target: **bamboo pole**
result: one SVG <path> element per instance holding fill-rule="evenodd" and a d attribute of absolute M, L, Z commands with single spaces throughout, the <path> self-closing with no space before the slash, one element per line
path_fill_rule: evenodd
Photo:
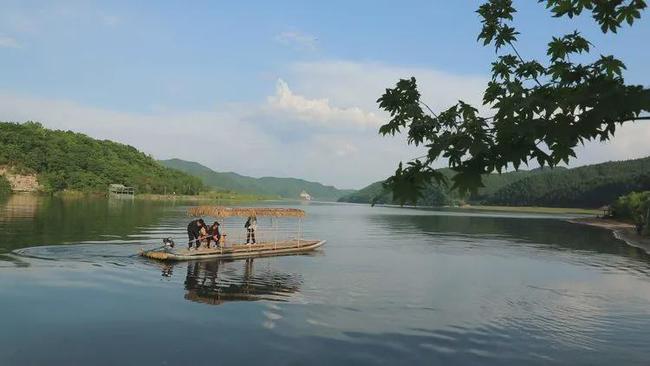
<path fill-rule="evenodd" d="M 278 248 L 277 247 L 277 230 L 276 226 L 277 222 L 275 221 L 273 217 L 271 217 L 271 224 L 273 233 L 274 249 Z"/>

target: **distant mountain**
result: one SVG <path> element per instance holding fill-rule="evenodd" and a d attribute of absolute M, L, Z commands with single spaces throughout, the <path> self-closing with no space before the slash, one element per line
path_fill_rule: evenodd
<path fill-rule="evenodd" d="M 343 196 L 355 192 L 352 190 L 341 190 L 331 186 L 326 186 L 322 184 L 294 178 L 286 178 L 268 177 L 256 178 L 245 176 L 231 172 L 217 172 L 209 168 L 198 163 L 179 159 L 159 160 L 162 165 L 191 175 L 200 178 L 205 185 L 213 188 L 244 193 L 250 193 L 264 195 L 277 196 L 285 198 L 299 198 L 300 193 L 304 190 L 311 195 L 313 200 L 328 201 L 335 201 Z"/>
<path fill-rule="evenodd" d="M 353 192 L 338 199 L 339 202 L 360 203 L 369 203 L 374 202 L 382 204 L 388 203 L 392 203 L 392 194 L 383 188 L 383 181 L 379 181 L 371 184 L 355 192 Z"/>
<path fill-rule="evenodd" d="M 633 191 L 650 190 L 650 157 L 633 160 L 610 162 L 568 169 L 564 168 L 547 168 L 486 175 L 483 180 L 485 187 L 479 189 L 477 193 L 467 197 L 459 197 L 458 194 L 436 184 L 432 184 L 425 189 L 422 198 L 418 201 L 418 205 L 446 205 L 459 200 L 488 204 L 516 206 L 584 207 L 598 207 L 612 202 L 618 197 Z M 380 203 L 393 203 L 392 194 L 383 189 L 381 182 L 376 182 L 338 200 L 344 202 L 369 203 L 373 201 Z M 442 169 L 443 174 L 449 177 L 454 173 L 449 169 Z"/>

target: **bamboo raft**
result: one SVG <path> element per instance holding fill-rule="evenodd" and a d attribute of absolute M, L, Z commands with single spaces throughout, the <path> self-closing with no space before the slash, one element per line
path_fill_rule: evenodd
<path fill-rule="evenodd" d="M 235 259 L 296 254 L 312 251 L 320 247 L 325 244 L 326 240 L 288 240 L 275 243 L 242 244 L 238 244 L 226 247 L 214 248 L 201 248 L 197 250 L 179 249 L 181 250 L 170 250 L 162 248 L 150 250 L 145 250 L 141 251 L 140 255 L 148 258 L 159 260 L 179 261 L 205 259 Z"/>
<path fill-rule="evenodd" d="M 297 238 L 261 242 L 256 244 L 242 244 L 226 245 L 225 238 L 227 234 L 223 233 L 221 247 L 205 248 L 201 247 L 195 250 L 177 249 L 165 246 L 155 249 L 141 251 L 140 255 L 151 259 L 177 261 L 213 258 L 230 259 L 297 254 L 312 251 L 324 245 L 326 240 L 302 240 L 301 220 L 306 216 L 303 210 L 292 208 L 260 208 L 209 206 L 200 206 L 188 208 L 188 215 L 196 217 L 209 216 L 222 220 L 229 217 L 250 217 L 265 216 L 271 218 L 272 230 L 276 225 L 275 221 L 279 218 L 291 218 L 298 219 L 299 227 Z"/>

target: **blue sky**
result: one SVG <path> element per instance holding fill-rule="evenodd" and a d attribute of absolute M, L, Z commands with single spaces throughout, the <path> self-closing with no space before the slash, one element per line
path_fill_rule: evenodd
<path fill-rule="evenodd" d="M 198 161 L 212 168 L 252 175 L 297 176 L 347 188 L 357 188 L 391 174 L 398 161 L 418 155 L 417 149 L 405 147 L 402 140 L 377 137 L 377 127 L 385 118 L 373 102 L 400 77 L 418 76 L 425 94 L 434 106 L 442 108 L 460 99 L 478 102 L 495 52 L 475 42 L 480 25 L 475 12 L 479 1 L 271 1 L 138 1 L 4 1 L 0 2 L 0 120 L 38 120 L 48 127 L 76 130 L 100 138 L 109 138 L 133 145 L 159 158 L 177 157 Z M 627 62 L 627 81 L 650 85 L 647 64 L 650 51 L 639 44 L 650 37 L 650 23 L 647 17 L 631 28 L 626 28 L 617 36 L 603 35 L 586 15 L 574 21 L 551 18 L 541 4 L 528 0 L 514 2 L 519 11 L 515 22 L 522 33 L 518 47 L 525 58 L 544 59 L 545 45 L 551 37 L 580 28 L 595 45 L 596 53 L 613 53 Z M 625 128 L 613 143 L 587 145 L 574 165 L 649 155 L 650 130 L 642 124 Z"/>

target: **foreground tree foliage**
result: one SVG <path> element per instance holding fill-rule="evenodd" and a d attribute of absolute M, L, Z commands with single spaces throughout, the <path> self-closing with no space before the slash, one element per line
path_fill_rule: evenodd
<path fill-rule="evenodd" d="M 650 90 L 638 85 L 627 85 L 623 77 L 624 63 L 611 55 L 600 55 L 593 58 L 593 62 L 585 64 L 574 61 L 579 54 L 589 55 L 592 44 L 577 31 L 553 38 L 547 45 L 548 60 L 544 63 L 523 58 L 515 48 L 518 32 L 511 25 L 516 11 L 511 0 L 490 0 L 481 5 L 477 12 L 481 18 L 482 28 L 477 40 L 496 49 L 497 57 L 492 64 L 492 77 L 483 94 L 483 105 L 495 113 L 491 116 L 481 116 L 477 108 L 462 101 L 445 110 L 436 113 L 422 101 L 415 78 L 400 80 L 394 88 L 388 89 L 378 100 L 379 106 L 390 114 L 390 120 L 378 130 L 383 135 L 407 132 L 408 143 L 428 148 L 428 155 L 400 165 L 394 174 L 384 183 L 399 203 L 417 202 L 428 183 L 433 180 L 441 184 L 448 184 L 445 175 L 430 166 L 439 158 L 445 158 L 454 172 L 451 189 L 461 193 L 472 192 L 483 186 L 482 176 L 532 162 L 552 167 L 575 157 L 575 147 L 585 142 L 595 140 L 605 141 L 613 137 L 617 127 L 625 122 L 650 118 L 642 114 L 650 110 Z M 572 17 L 589 12 L 604 33 L 615 33 L 626 24 L 633 25 L 647 5 L 644 0 L 540 0 L 554 17 Z"/>
<path fill-rule="evenodd" d="M 619 197 L 612 205 L 612 210 L 614 217 L 621 219 L 625 219 L 633 221 L 637 225 L 637 229 L 639 233 L 650 237 L 650 191 L 645 191 L 643 192 L 633 192 L 627 195 Z"/>
<path fill-rule="evenodd" d="M 106 140 L 100 141 L 78 133 L 45 129 L 38 123 L 29 122 L 24 124 L 0 122 L 0 165 L 7 165 L 24 173 L 38 175 L 39 182 L 46 191 L 71 190 L 105 192 L 109 184 L 118 183 L 135 187 L 139 193 L 160 193 L 197 194 L 204 187 L 199 179 L 178 171 L 161 166 L 152 158 L 132 147 Z"/>

